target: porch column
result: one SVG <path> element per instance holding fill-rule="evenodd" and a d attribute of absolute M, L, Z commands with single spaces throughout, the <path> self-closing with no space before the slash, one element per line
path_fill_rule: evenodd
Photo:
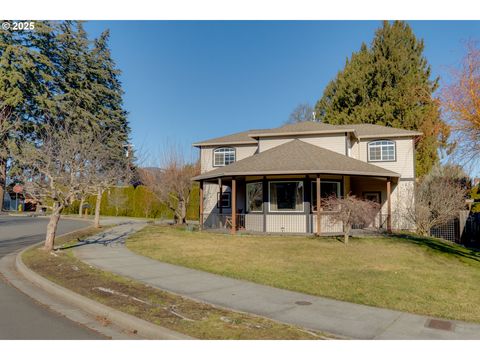
<path fill-rule="evenodd" d="M 391 233 L 392 232 L 391 215 L 391 178 L 387 178 L 387 222 L 387 232 Z"/>
<path fill-rule="evenodd" d="M 236 179 L 234 178 L 232 179 L 232 183 L 231 192 L 232 190 L 231 197 L 232 197 L 231 201 L 232 211 L 231 209 L 232 215 L 232 228 L 231 233 L 234 235 L 236 232 L 236 222 L 237 224 L 236 217 L 237 213 L 236 204 Z"/>
<path fill-rule="evenodd" d="M 203 221 L 204 203 L 203 184 L 203 180 L 200 180 L 199 195 L 199 229 L 202 230 L 203 230 Z"/>
<path fill-rule="evenodd" d="M 311 184 L 309 176 L 307 175 L 304 180 L 304 211 L 306 219 L 306 233 L 311 233 L 313 225 L 312 226 L 311 215 Z"/>
<path fill-rule="evenodd" d="M 321 232 L 321 193 L 320 176 L 321 175 L 317 174 L 316 181 L 316 191 L 317 197 L 316 195 L 317 201 L 317 235 L 320 236 Z"/>
<path fill-rule="evenodd" d="M 268 197 L 268 183 L 265 176 L 264 176 L 262 180 L 262 184 L 263 204 L 263 232 L 266 232 L 267 230 L 267 226 L 266 222 L 267 216 L 267 210 L 268 212 L 267 205 L 269 200 Z"/>
<path fill-rule="evenodd" d="M 218 203 L 219 210 L 219 214 L 222 214 L 223 210 L 222 203 L 222 179 L 220 178 L 218 179 L 219 193 L 219 205 Z"/>

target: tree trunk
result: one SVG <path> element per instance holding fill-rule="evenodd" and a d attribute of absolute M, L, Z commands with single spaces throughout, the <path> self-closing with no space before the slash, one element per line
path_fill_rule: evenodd
<path fill-rule="evenodd" d="M 83 196 L 80 201 L 79 212 L 79 216 L 82 217 L 83 215 L 83 207 L 84 205 L 85 199 Z"/>
<path fill-rule="evenodd" d="M 0 211 L 2 211 L 3 210 L 4 196 L 6 189 L 6 168 L 7 160 L 3 158 L 0 158 Z"/>
<path fill-rule="evenodd" d="M 46 239 L 45 240 L 44 249 L 47 251 L 52 251 L 54 247 L 54 243 L 56 234 L 57 227 L 63 207 L 57 202 L 55 202 L 53 206 L 53 210 L 48 224 L 47 227 Z"/>
<path fill-rule="evenodd" d="M 351 228 L 351 225 L 345 225 L 344 234 L 344 244 L 347 245 L 348 245 Z"/>
<path fill-rule="evenodd" d="M 103 191 L 99 187 L 97 194 L 95 209 L 95 213 L 94 226 L 96 228 L 100 228 L 100 211 L 102 196 Z"/>
<path fill-rule="evenodd" d="M 177 212 L 178 210 L 177 219 L 177 223 L 180 224 L 185 224 L 186 222 L 186 210 L 185 201 L 182 200 L 178 202 L 178 207 Z"/>

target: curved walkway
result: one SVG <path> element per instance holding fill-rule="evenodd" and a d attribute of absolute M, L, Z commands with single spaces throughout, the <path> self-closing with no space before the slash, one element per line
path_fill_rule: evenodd
<path fill-rule="evenodd" d="M 86 246 L 78 246 L 74 254 L 84 261 L 99 268 L 141 281 L 155 287 L 188 297 L 192 299 L 235 310 L 256 314 L 279 321 L 317 330 L 325 331 L 351 338 L 362 339 L 480 339 L 480 325 L 458 321 L 449 321 L 397 311 L 344 302 L 266 286 L 156 261 L 133 253 L 124 246 L 125 241 L 129 234 L 140 229 L 144 224 L 132 223 L 118 226 L 99 236 L 90 238 Z"/>

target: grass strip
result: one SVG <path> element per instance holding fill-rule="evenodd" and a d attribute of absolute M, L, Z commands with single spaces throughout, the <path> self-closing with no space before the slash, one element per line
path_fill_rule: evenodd
<path fill-rule="evenodd" d="M 93 267 L 81 261 L 75 257 L 70 249 L 48 252 L 37 246 L 23 253 L 23 261 L 29 268 L 50 280 L 64 287 L 103 304 L 161 326 L 201 339 L 323 339 L 332 337 L 322 333 L 280 323 L 267 319 L 248 314 L 225 310 L 153 288 L 145 284 L 128 279 Z M 67 247 L 87 237 L 98 233 L 99 229 L 86 229 L 63 237 L 57 241 L 57 246 L 63 246 Z"/>

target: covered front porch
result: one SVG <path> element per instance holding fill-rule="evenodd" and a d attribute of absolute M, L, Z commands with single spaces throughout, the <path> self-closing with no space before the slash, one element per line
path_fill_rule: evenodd
<path fill-rule="evenodd" d="M 235 233 L 239 231 L 250 232 L 312 234 L 323 235 L 343 234 L 343 223 L 333 220 L 332 216 L 335 210 L 326 208 L 322 200 L 332 196 L 342 197 L 348 194 L 378 202 L 381 206 L 374 222 L 370 224 L 355 224 L 356 229 L 383 229 L 391 232 L 392 222 L 391 193 L 397 182 L 395 178 L 385 177 L 320 174 L 300 175 L 239 176 L 229 177 L 219 177 L 215 179 L 200 180 L 200 228 Z M 214 206 L 205 206 L 205 200 L 213 197 L 217 200 Z M 317 199 L 321 199 L 318 207 Z"/>
<path fill-rule="evenodd" d="M 331 221 L 334 209 L 327 209 L 321 200 L 332 196 L 341 197 L 350 194 L 378 202 L 381 207 L 373 224 L 356 224 L 356 227 L 367 227 L 392 229 L 392 206 L 391 195 L 398 183 L 399 175 L 395 172 L 296 139 L 225 166 L 203 173 L 193 179 L 200 182 L 200 224 L 203 229 L 221 229 L 235 232 L 239 231 L 278 233 L 299 233 L 334 234 L 343 232 L 343 223 Z"/>

